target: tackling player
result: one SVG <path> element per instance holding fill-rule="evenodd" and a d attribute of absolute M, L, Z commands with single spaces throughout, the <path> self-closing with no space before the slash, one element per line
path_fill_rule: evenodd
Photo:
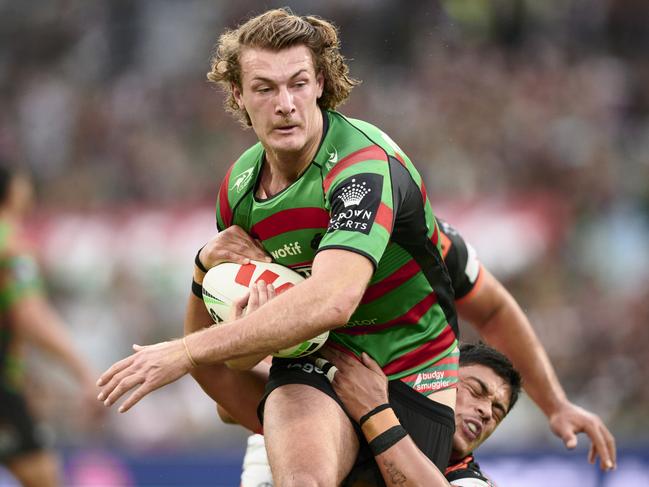
<path fill-rule="evenodd" d="M 529 322 L 514 299 L 480 262 L 475 251 L 451 225 L 438 218 L 441 232 L 443 255 L 456 292 L 456 304 L 461 318 L 465 318 L 485 336 L 497 342 L 498 333 L 507 333 L 519 338 L 521 342 L 534 344 L 531 355 L 523 356 L 515 351 L 505 350 L 522 363 L 524 369 L 523 382 L 528 393 L 542 409 L 544 404 L 561 404 L 561 407 L 547 413 L 549 423 L 560 424 L 562 429 L 552 428 L 570 449 L 576 446 L 576 433 L 585 432 L 591 440 L 590 463 L 594 462 L 596 456 L 600 457 L 600 467 L 608 470 L 607 461 L 614 467 L 616 451 L 614 438 L 597 416 L 569 402 L 544 351 Z M 242 390 L 212 396 L 217 402 L 222 401 L 218 413 L 224 421 L 230 422 L 232 415 L 253 431 L 261 427 L 252 413 L 256 399 L 247 400 Z M 255 479 L 270 475 L 266 464 L 262 463 L 265 456 L 263 438 L 256 435 L 249 440 L 247 457 L 249 462 L 244 462 L 244 478 L 255 475 L 254 470 L 261 472 Z M 262 364 L 251 372 L 262 378 L 267 372 Z M 223 373 L 223 377 L 241 372 L 231 371 Z M 539 399 L 538 393 L 543 390 L 548 392 Z M 320 369 L 310 369 L 315 373 L 323 374 Z M 253 486 L 244 482 L 243 487 Z M 484 333 L 487 324 L 492 325 Z M 233 415 L 228 414 L 227 409 L 233 411 Z M 267 296 L 261 296 L 264 303 Z M 462 414 L 456 409 L 456 416 Z M 240 308 L 246 303 L 239 303 Z M 259 294 L 267 292 L 262 289 Z"/>
<path fill-rule="evenodd" d="M 332 363 L 338 370 L 333 376 L 332 385 L 352 418 L 359 423 L 374 452 L 381 475 L 377 477 L 372 469 L 361 471 L 357 469 L 355 478 L 348 479 L 345 485 L 364 487 L 392 485 L 411 486 L 440 486 L 451 485 L 479 487 L 488 487 L 493 485 L 481 471 L 472 453 L 492 434 L 517 401 L 521 383 L 521 377 L 506 357 L 487 345 L 479 344 L 463 344 L 460 348 L 459 386 L 455 415 L 455 431 L 450 465 L 444 471 L 444 476 L 424 455 L 401 426 L 390 405 L 388 397 L 389 383 L 378 364 L 366 354 L 361 357 L 362 362 L 329 348 L 325 348 L 322 353 L 330 363 L 320 362 L 326 370 Z"/>
<path fill-rule="evenodd" d="M 463 344 L 460 348 L 460 360 L 458 394 L 455 415 L 455 430 L 451 460 L 443 475 L 416 446 L 412 440 L 400 427 L 399 421 L 389 406 L 387 379 L 378 364 L 365 354 L 358 361 L 327 347 L 320 352 L 337 368 L 332 384 L 350 416 L 358 423 L 363 418 L 362 430 L 370 444 L 383 449 L 375 458 L 380 470 L 356 468 L 343 485 L 354 487 L 375 487 L 388 485 L 415 486 L 455 486 L 488 487 L 494 486 L 474 459 L 473 453 L 495 430 L 517 401 L 521 384 L 520 376 L 506 357 L 485 344 Z M 262 435 L 255 435 L 249 438 L 242 476 L 241 487 L 273 486 Z M 324 370 L 330 370 L 330 364 L 318 362 Z"/>

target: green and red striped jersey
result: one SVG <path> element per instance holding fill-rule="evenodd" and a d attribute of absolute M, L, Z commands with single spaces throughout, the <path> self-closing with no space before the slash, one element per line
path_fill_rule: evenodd
<path fill-rule="evenodd" d="M 440 233 L 420 175 L 403 151 L 381 130 L 366 122 L 347 118 L 335 111 L 324 111 L 324 135 L 316 156 L 297 181 L 272 197 L 264 200 L 255 197 L 257 181 L 264 159 L 264 151 L 260 142 L 247 150 L 230 168 L 220 188 L 217 204 L 217 226 L 219 230 L 237 224 L 260 241 L 276 262 L 308 275 L 316 253 L 326 249 L 344 249 L 364 255 L 375 265 L 375 271 L 361 302 L 348 323 L 329 334 L 331 340 L 357 354 L 366 351 L 376 360 L 391 379 L 402 378 L 431 366 L 450 355 L 457 345 L 457 327 L 451 282 L 442 260 Z"/>
<path fill-rule="evenodd" d="M 13 227 L 5 221 L 0 221 L 0 389 L 16 392 L 22 388 L 24 367 L 22 359 L 17 348 L 18 344 L 15 339 L 17 334 L 10 316 L 10 310 L 22 299 L 34 293 L 43 293 L 43 286 L 35 259 L 27 253 L 15 254 L 8 250 L 8 242 L 13 231 Z"/>

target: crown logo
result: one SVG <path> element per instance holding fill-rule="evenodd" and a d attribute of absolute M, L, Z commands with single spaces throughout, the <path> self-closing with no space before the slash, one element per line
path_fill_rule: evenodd
<path fill-rule="evenodd" d="M 370 192 L 371 192 L 371 188 L 366 188 L 366 181 L 359 184 L 355 182 L 356 180 L 352 178 L 352 184 L 346 186 L 342 191 L 338 198 L 342 200 L 344 207 L 354 206 L 359 205 L 364 197 Z"/>

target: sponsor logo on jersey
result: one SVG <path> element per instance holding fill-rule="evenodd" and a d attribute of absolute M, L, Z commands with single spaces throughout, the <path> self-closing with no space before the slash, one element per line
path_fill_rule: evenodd
<path fill-rule="evenodd" d="M 348 327 L 362 326 L 373 325 L 377 323 L 378 318 L 371 318 L 369 319 L 365 319 L 349 321 L 345 326 Z"/>
<path fill-rule="evenodd" d="M 362 182 L 356 183 L 356 179 L 352 179 L 352 184 L 345 186 L 337 197 L 342 201 L 345 208 L 352 206 L 358 206 L 362 201 L 364 197 L 372 191 L 367 185 L 366 181 Z"/>
<path fill-rule="evenodd" d="M 229 190 L 235 190 L 239 192 L 246 187 L 252 176 L 254 168 L 250 168 L 238 175 Z"/>
<path fill-rule="evenodd" d="M 449 387 L 454 382 L 454 378 L 446 377 L 445 371 L 441 370 L 432 370 L 424 372 L 418 373 L 415 380 L 412 384 L 411 387 L 415 390 L 422 393 L 435 391 Z M 403 379 L 407 382 L 409 382 L 408 377 Z"/>
<path fill-rule="evenodd" d="M 332 196 L 332 214 L 328 227 L 328 232 L 338 230 L 357 231 L 365 234 L 369 234 L 381 201 L 381 193 L 383 181 L 383 176 L 376 174 L 361 174 L 346 179 L 336 187 Z"/>
<path fill-rule="evenodd" d="M 302 254 L 302 249 L 298 241 L 292 243 L 286 244 L 282 247 L 270 252 L 273 258 L 276 259 L 280 258 L 284 258 L 288 256 L 294 256 Z"/>

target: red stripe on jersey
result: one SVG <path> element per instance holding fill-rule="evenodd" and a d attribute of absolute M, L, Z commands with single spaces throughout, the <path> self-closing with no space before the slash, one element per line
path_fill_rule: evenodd
<path fill-rule="evenodd" d="M 219 190 L 218 199 L 219 197 L 219 205 L 221 217 L 225 228 L 231 226 L 232 222 L 232 210 L 229 203 L 228 196 L 228 189 L 230 176 L 233 166 L 231 166 L 227 172 Z"/>
<path fill-rule="evenodd" d="M 426 204 L 427 196 L 427 192 L 422 178 L 420 189 L 421 195 L 422 193 L 422 198 L 424 205 Z"/>
<path fill-rule="evenodd" d="M 394 326 L 405 325 L 410 325 L 418 323 L 422 316 L 426 314 L 433 305 L 437 302 L 437 297 L 432 291 L 421 301 L 414 306 L 407 312 L 403 315 L 395 319 L 385 323 L 374 325 L 359 326 L 347 328 L 342 328 L 336 329 L 336 333 L 342 333 L 350 335 L 361 335 L 378 332 Z"/>
<path fill-rule="evenodd" d="M 438 225 L 435 225 L 433 233 L 431 237 L 431 240 L 434 245 L 437 246 L 439 239 L 440 233 Z"/>
<path fill-rule="evenodd" d="M 345 169 L 359 162 L 362 162 L 368 160 L 378 160 L 385 161 L 387 160 L 386 153 L 378 146 L 372 145 L 359 150 L 347 156 L 339 161 L 326 176 L 323 182 L 323 187 L 326 194 L 336 176 Z"/>
<path fill-rule="evenodd" d="M 384 227 L 388 233 L 391 233 L 392 229 L 393 210 L 385 204 L 381 202 L 377 211 L 375 222 Z"/>
<path fill-rule="evenodd" d="M 473 462 L 473 457 L 470 455 L 463 459 L 459 462 L 451 466 L 447 467 L 444 473 L 446 475 L 454 471 L 467 469 L 470 463 Z"/>
<path fill-rule="evenodd" d="M 441 334 L 436 338 L 425 343 L 419 347 L 405 354 L 384 366 L 383 370 L 386 375 L 394 374 L 404 370 L 407 370 L 417 366 L 438 355 L 451 346 L 456 337 L 448 323 Z"/>
<path fill-rule="evenodd" d="M 247 287 L 249 286 L 254 272 L 256 268 L 256 264 L 247 264 L 241 266 L 235 277 L 235 282 L 239 284 Z"/>
<path fill-rule="evenodd" d="M 252 226 L 250 233 L 256 236 L 262 240 L 265 240 L 290 231 L 314 228 L 320 228 L 325 229 L 328 227 L 330 216 L 328 212 L 322 208 L 310 207 L 305 208 L 294 208 L 281 211 L 270 216 Z"/>
<path fill-rule="evenodd" d="M 362 299 L 361 304 L 365 304 L 377 299 L 387 293 L 401 285 L 415 275 L 420 271 L 420 267 L 414 259 L 413 259 L 385 278 L 381 281 L 368 287 Z"/>
<path fill-rule="evenodd" d="M 400 162 L 402 166 L 407 167 L 402 155 L 398 152 L 396 152 L 395 155 L 396 159 Z"/>
<path fill-rule="evenodd" d="M 279 276 L 279 275 L 274 272 L 269 270 L 265 270 L 258 278 L 255 282 L 258 282 L 263 280 L 266 284 L 271 284 L 276 281 Z"/>

